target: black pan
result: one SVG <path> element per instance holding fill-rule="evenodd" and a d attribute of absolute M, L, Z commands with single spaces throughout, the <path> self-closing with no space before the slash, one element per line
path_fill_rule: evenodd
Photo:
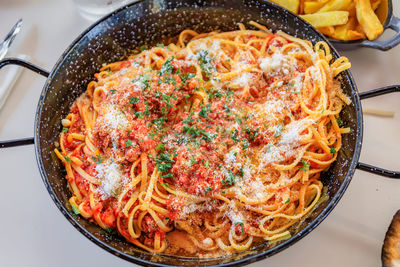
<path fill-rule="evenodd" d="M 175 36 L 184 29 L 192 28 L 198 31 L 205 32 L 217 29 L 226 31 L 236 29 L 236 23 L 253 20 L 263 24 L 273 30 L 282 30 L 292 35 L 315 42 L 320 40 L 327 41 L 325 37 L 300 18 L 278 6 L 269 2 L 260 0 L 218 0 L 212 1 L 146 0 L 124 7 L 105 17 L 87 29 L 68 47 L 50 73 L 27 62 L 16 59 L 7 59 L 0 61 L 0 68 L 8 64 L 21 65 L 48 77 L 39 100 L 36 113 L 34 138 L 0 142 L 0 148 L 34 143 L 38 166 L 44 183 L 50 195 L 59 209 L 75 228 L 96 244 L 119 257 L 139 264 L 156 266 L 175 265 L 244 265 L 270 256 L 294 244 L 315 228 L 334 208 L 344 193 L 352 178 L 356 168 L 398 179 L 400 174 L 358 162 L 362 142 L 363 120 L 360 99 L 388 93 L 400 91 L 400 86 L 393 86 L 359 94 L 350 72 L 346 70 L 340 77 L 344 91 L 352 99 L 352 104 L 343 109 L 341 117 L 347 127 L 351 127 L 351 133 L 343 136 L 343 146 L 336 161 L 322 177 L 322 181 L 328 189 L 329 200 L 322 203 L 310 214 L 291 229 L 293 234 L 290 239 L 278 243 L 273 246 L 267 243 L 261 244 L 250 249 L 227 257 L 204 259 L 151 254 L 135 247 L 119 236 L 110 234 L 79 216 L 74 215 L 68 202 L 70 196 L 62 165 L 53 153 L 54 142 L 58 141 L 61 128 L 60 120 L 66 116 L 71 105 L 80 94 L 85 91 L 87 85 L 102 64 L 119 60 L 130 54 L 133 49 L 145 44 L 150 46 L 167 37 Z M 334 56 L 340 56 L 330 44 Z"/>

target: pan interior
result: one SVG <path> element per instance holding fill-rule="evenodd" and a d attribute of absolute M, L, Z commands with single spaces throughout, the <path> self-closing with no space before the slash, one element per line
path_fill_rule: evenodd
<path fill-rule="evenodd" d="M 73 215 L 68 202 L 70 195 L 62 165 L 53 152 L 54 142 L 58 141 L 61 128 L 60 120 L 68 114 L 70 106 L 80 94 L 86 90 L 86 86 L 103 63 L 109 63 L 123 59 L 143 44 L 150 46 L 166 38 L 178 35 L 182 30 L 190 28 L 200 32 L 206 32 L 214 30 L 228 31 L 237 29 L 237 23 L 241 22 L 248 26 L 247 22 L 253 20 L 265 25 L 272 30 L 282 30 L 294 36 L 316 42 L 325 38 L 296 16 L 269 2 L 256 0 L 178 1 L 149 0 L 130 5 L 115 12 L 91 27 L 79 37 L 66 51 L 54 68 L 44 88 L 38 107 L 36 122 L 36 138 L 38 162 L 44 182 L 56 204 L 73 225 L 90 239 L 109 251 L 128 260 L 143 264 L 150 260 L 153 264 L 184 265 L 210 265 L 217 264 L 248 263 L 271 255 L 288 246 L 309 232 L 324 219 L 340 198 L 351 179 L 359 154 L 361 135 L 361 121 L 359 100 L 350 73 L 346 71 L 340 78 L 344 91 L 352 100 L 352 104 L 343 109 L 341 116 L 345 126 L 351 128 L 351 133 L 343 136 L 343 146 L 337 160 L 323 176 L 322 180 L 327 189 L 328 200 L 322 203 L 308 216 L 293 227 L 292 238 L 275 244 L 264 243 L 247 251 L 221 258 L 198 259 L 161 255 L 154 255 L 137 248 L 120 237 L 110 234 L 79 216 Z"/>

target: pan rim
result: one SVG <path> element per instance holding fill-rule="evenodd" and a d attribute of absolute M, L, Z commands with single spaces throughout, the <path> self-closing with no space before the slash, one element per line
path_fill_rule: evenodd
<path fill-rule="evenodd" d="M 143 2 L 150 2 L 154 0 L 141 0 L 121 7 L 95 22 L 86 29 L 79 35 L 73 41 L 63 52 L 53 67 L 45 83 L 41 92 L 36 111 L 34 127 L 35 131 L 34 135 L 35 149 L 35 155 L 41 177 L 44 184 L 50 196 L 57 207 L 70 223 L 81 233 L 91 241 L 100 247 L 113 254 L 128 261 L 141 265 L 162 266 L 172 266 L 170 265 L 146 260 L 121 251 L 107 244 L 96 237 L 88 231 L 76 220 L 62 203 L 54 191 L 49 181 L 48 175 L 44 167 L 41 151 L 40 140 L 41 116 L 45 98 L 50 89 L 50 85 L 58 70 L 62 65 L 64 59 L 71 51 L 73 47 L 83 39 L 85 35 L 98 25 L 127 8 L 137 5 Z M 263 252 L 220 264 L 217 266 L 239 266 L 249 264 L 271 256 L 291 246 L 303 238 L 318 226 L 331 212 L 334 209 L 346 190 L 351 181 L 358 163 L 362 145 L 363 131 L 363 121 L 361 105 L 356 85 L 350 71 L 346 70 L 344 74 L 348 80 L 354 97 L 354 102 L 356 114 L 356 142 L 352 159 L 344 179 L 334 197 L 330 199 L 328 205 L 305 227 L 289 239 L 274 247 Z M 287 13 L 288 15 L 301 21 L 307 26 L 318 36 L 328 44 L 335 57 L 339 57 L 338 53 L 329 40 L 301 18 L 289 11 L 284 9 L 278 5 L 265 0 L 257 0 L 279 10 L 282 14 Z M 188 258 L 166 255 L 172 258 L 183 260 L 191 260 Z M 209 258 L 214 260 L 219 258 Z M 207 265 L 211 267 L 217 265 Z"/>

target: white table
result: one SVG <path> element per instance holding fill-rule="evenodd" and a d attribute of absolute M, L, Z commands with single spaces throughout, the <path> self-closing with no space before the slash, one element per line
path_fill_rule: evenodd
<path fill-rule="evenodd" d="M 133 266 L 128 262 L 120 259 L 101 249 L 75 230 L 54 205 L 43 184 L 36 163 L 33 146 L 20 147 L 0 150 L 1 187 L 0 192 L 0 228 L 2 233 L 0 237 L 0 266 L 57 266 L 61 267 L 80 266 Z M 254 264 L 251 266 L 379 266 L 382 241 L 392 216 L 400 206 L 400 181 L 391 180 L 360 171 L 356 171 L 353 180 L 343 198 L 324 222 L 305 238 L 291 247 L 270 258 Z M 50 70 L 63 51 L 79 33 L 91 24 L 79 16 L 71 0 L 54 1 L 46 0 L 1 0 L 0 5 L 0 37 L 4 36 L 21 16 L 24 20 L 24 27 L 21 35 L 14 46 L 20 52 L 30 55 L 34 63 Z M 385 118 L 365 116 L 364 139 L 361 161 L 387 168 L 400 170 L 399 158 L 400 154 L 400 94 L 391 94 L 362 102 L 365 107 L 396 111 L 395 118 Z M 0 113 L 0 140 L 33 136 L 33 123 L 37 102 L 44 82 L 44 78 L 25 70 Z M 342 53 L 350 58 L 353 65 L 352 71 L 360 91 L 364 91 L 392 84 L 400 83 L 400 46 L 387 52 L 365 49 Z M 394 0 L 396 7 L 395 13 L 400 14 L 400 5 Z"/>

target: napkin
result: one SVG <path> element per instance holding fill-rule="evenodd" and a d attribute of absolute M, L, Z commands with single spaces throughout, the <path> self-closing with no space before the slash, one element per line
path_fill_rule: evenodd
<path fill-rule="evenodd" d="M 14 65 L 9 65 L 0 69 L 0 109 L 2 108 L 14 85 L 17 80 L 21 74 L 24 68 L 20 66 Z M 19 54 L 12 57 L 16 57 L 25 60 L 29 60 L 29 56 L 23 54 Z M 7 54 L 6 57 L 8 56 Z"/>

